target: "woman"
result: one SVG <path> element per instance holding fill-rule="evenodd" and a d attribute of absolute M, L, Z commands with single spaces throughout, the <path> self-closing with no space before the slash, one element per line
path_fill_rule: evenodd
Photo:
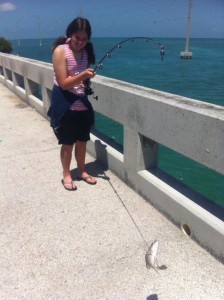
<path fill-rule="evenodd" d="M 58 143 L 62 145 L 60 155 L 63 171 L 63 176 L 62 183 L 65 189 L 72 191 L 76 190 L 77 188 L 71 176 L 70 167 L 74 145 L 75 145 L 75 156 L 77 163 L 77 178 L 83 180 L 90 184 L 96 184 L 96 179 L 92 177 L 86 172 L 85 167 L 86 144 L 90 137 L 90 129 L 94 121 L 92 105 L 85 94 L 85 81 L 93 78 L 95 74 L 89 66 L 95 63 L 95 57 L 92 44 L 89 42 L 91 35 L 91 27 L 88 20 L 80 17 L 73 20 L 68 26 L 66 32 L 66 37 L 62 37 L 58 38 L 54 45 L 52 50 L 53 54 L 52 57 L 54 72 L 54 86 L 52 90 L 51 101 L 51 105 L 49 109 L 48 114 L 51 119 L 51 125 L 58 140 Z"/>

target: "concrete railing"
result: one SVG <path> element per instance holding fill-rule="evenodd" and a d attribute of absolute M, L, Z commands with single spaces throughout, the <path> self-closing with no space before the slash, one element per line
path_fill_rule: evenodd
<path fill-rule="evenodd" d="M 146 88 L 120 81 L 100 76 L 96 76 L 92 82 L 92 87 L 95 92 L 90 98 L 95 111 L 123 125 L 124 134 L 123 153 L 119 151 L 104 140 L 99 139 L 94 130 L 91 136 L 91 140 L 88 144 L 88 151 L 139 193 L 167 216 L 185 232 L 220 259 L 224 260 L 224 210 L 183 186 L 167 175 L 157 170 L 158 152 L 158 144 L 163 145 L 211 169 L 224 175 L 224 107 L 218 106 L 187 98 Z M 6 54 L 0 54 L 0 81 L 13 92 L 33 107 L 45 117 L 50 103 L 50 94 L 53 83 L 52 65 L 50 64 Z M 97 101 L 92 97 L 99 96 Z"/>

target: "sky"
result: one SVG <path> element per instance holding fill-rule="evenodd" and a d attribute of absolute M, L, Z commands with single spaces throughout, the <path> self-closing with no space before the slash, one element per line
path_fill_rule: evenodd
<path fill-rule="evenodd" d="M 65 34 L 66 28 L 71 21 L 78 16 L 86 17 L 91 23 L 93 37 L 129 37 L 138 36 L 179 38 L 186 37 L 189 7 L 189 0 L 87 0 L 83 1 L 79 0 L 10 0 L 0 0 L 0 36 L 7 39 L 40 38 L 54 38 Z M 190 37 L 195 38 L 224 38 L 224 0 L 192 0 L 192 5 L 190 23 Z"/>

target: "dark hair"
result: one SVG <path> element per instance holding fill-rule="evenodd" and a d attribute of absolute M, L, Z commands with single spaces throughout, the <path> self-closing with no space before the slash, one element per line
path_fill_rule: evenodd
<path fill-rule="evenodd" d="M 91 26 L 88 20 L 87 19 L 80 17 L 78 17 L 72 21 L 68 26 L 66 30 L 66 36 L 61 36 L 57 38 L 53 45 L 52 49 L 52 53 L 54 52 L 55 48 L 59 45 L 65 44 L 66 40 L 72 36 L 75 33 L 80 32 L 78 31 L 86 32 L 89 41 L 91 37 Z M 88 41 L 86 45 L 85 46 L 88 56 L 88 63 L 91 64 L 95 64 L 95 55 L 92 43 Z"/>

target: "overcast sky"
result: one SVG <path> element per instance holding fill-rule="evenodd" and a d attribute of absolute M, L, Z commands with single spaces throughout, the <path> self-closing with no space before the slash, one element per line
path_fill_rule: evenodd
<path fill-rule="evenodd" d="M 188 8 L 189 0 L 87 0 L 83 1 L 75 0 L 22 0 L 8 1 L 0 0 L 0 36 L 10 39 L 25 38 L 54 38 L 65 33 L 65 30 L 69 22 L 79 15 L 89 19 L 92 26 L 93 37 L 125 37 L 145 35 L 152 37 L 185 37 L 187 28 Z M 191 24 L 190 37 L 210 38 L 224 38 L 224 0 L 192 0 Z"/>

